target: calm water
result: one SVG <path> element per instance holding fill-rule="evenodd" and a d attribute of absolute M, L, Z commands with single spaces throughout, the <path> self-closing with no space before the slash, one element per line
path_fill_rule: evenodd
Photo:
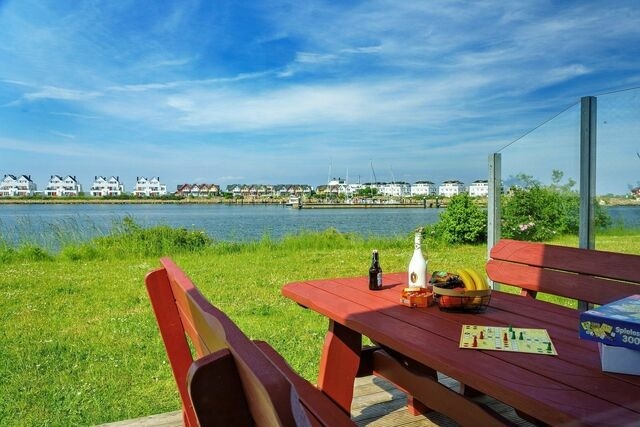
<path fill-rule="evenodd" d="M 73 240 L 83 240 L 109 232 L 115 222 L 119 222 L 126 216 L 131 216 L 140 224 L 146 226 L 160 224 L 205 230 L 214 239 L 240 241 L 256 240 L 267 234 L 275 239 L 304 230 L 319 231 L 332 227 L 342 232 L 354 232 L 365 236 L 376 235 L 387 236 L 408 234 L 418 226 L 437 222 L 443 210 L 414 208 L 297 210 L 280 206 L 177 205 L 33 205 L 0 205 L 0 231 L 5 240 L 11 242 L 27 239 L 48 246 L 56 246 L 52 241 L 60 240 L 60 236 Z M 640 207 L 610 207 L 609 212 L 615 222 L 626 227 L 640 228 Z"/>
<path fill-rule="evenodd" d="M 287 207 L 275 206 L 176 205 L 33 205 L 0 205 L 0 231 L 7 241 L 23 240 L 25 235 L 44 245 L 52 240 L 51 236 L 61 232 L 74 234 L 73 238 L 84 239 L 103 234 L 107 234 L 115 222 L 119 222 L 126 216 L 132 216 L 138 224 L 145 226 L 160 224 L 205 230 L 213 239 L 240 241 L 257 240 L 267 234 L 275 239 L 304 230 L 321 231 L 331 227 L 343 232 L 354 232 L 364 236 L 375 235 L 389 236 L 409 233 L 418 226 L 437 222 L 442 209 L 399 208 L 353 209 L 310 209 L 298 210 Z"/>

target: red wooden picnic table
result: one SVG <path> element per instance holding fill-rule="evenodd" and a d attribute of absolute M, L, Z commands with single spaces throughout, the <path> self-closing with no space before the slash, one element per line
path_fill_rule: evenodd
<path fill-rule="evenodd" d="M 496 291 L 492 293 L 489 305 L 483 313 L 459 313 L 442 311 L 438 307 L 410 308 L 400 304 L 401 291 L 406 285 L 406 272 L 384 275 L 384 288 L 379 291 L 369 291 L 367 277 L 337 278 L 289 283 L 282 288 L 282 294 L 303 306 L 328 317 L 329 326 L 322 354 L 318 386 L 348 412 L 353 394 L 353 384 L 360 362 L 363 335 L 382 346 L 456 380 L 468 387 L 491 396 L 525 414 L 550 425 L 640 425 L 640 377 L 602 372 L 597 343 L 578 338 L 579 311 L 534 299 Z M 559 355 L 536 354 L 459 348 L 462 324 L 546 329 Z M 421 394 L 421 402 L 459 420 L 465 417 L 462 413 L 475 414 L 475 403 L 459 394 L 452 398 L 449 390 L 443 391 L 435 387 L 426 400 Z M 451 399 L 452 404 L 443 401 Z"/>

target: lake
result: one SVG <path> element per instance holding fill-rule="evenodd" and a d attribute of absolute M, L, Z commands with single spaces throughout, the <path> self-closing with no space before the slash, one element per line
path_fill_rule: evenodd
<path fill-rule="evenodd" d="M 115 223 L 130 215 L 138 223 L 144 226 L 160 224 L 204 230 L 213 238 L 219 240 L 242 241 L 258 240 L 266 234 L 275 239 L 304 230 L 319 231 L 331 228 L 347 233 L 355 233 L 365 236 L 378 235 L 382 236 L 407 235 L 419 226 L 437 222 L 443 209 L 397 208 L 351 209 L 307 209 L 299 210 L 277 205 L 245 205 L 157 204 L 126 204 L 122 205 L 102 204 L 2 204 L 0 208 L 0 231 L 4 239 L 11 243 L 27 240 L 49 247 L 55 246 L 61 237 L 75 241 L 109 233 Z M 640 207 L 620 207 L 607 208 L 615 223 L 628 227 L 640 228 Z"/>
<path fill-rule="evenodd" d="M 333 228 L 346 233 L 354 232 L 364 236 L 378 235 L 385 236 L 408 234 L 418 226 L 437 222 L 443 209 L 397 208 L 353 209 L 307 209 L 299 210 L 279 205 L 231 205 L 137 204 L 121 205 L 99 204 L 94 205 L 64 204 L 17 204 L 13 205 L 0 205 L 0 230 L 7 241 L 15 242 L 26 236 L 34 236 L 38 243 L 50 242 L 52 235 L 64 230 L 76 234 L 78 239 L 86 239 L 97 235 L 106 234 L 112 229 L 114 222 L 120 222 L 125 216 L 131 216 L 138 223 L 144 226 L 162 224 L 178 227 L 201 229 L 216 240 L 244 241 L 257 240 L 267 235 L 275 239 L 304 230 L 317 231 Z"/>

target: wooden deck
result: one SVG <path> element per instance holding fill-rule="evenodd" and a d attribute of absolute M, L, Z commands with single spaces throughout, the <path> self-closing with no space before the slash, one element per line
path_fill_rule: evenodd
<path fill-rule="evenodd" d="M 437 412 L 431 412 L 424 415 L 416 416 L 410 415 L 406 409 L 406 395 L 388 382 L 378 377 L 370 376 L 356 379 L 352 409 L 352 418 L 360 426 L 374 426 L 383 427 L 400 426 L 407 427 L 448 426 L 456 426 L 457 424 L 449 418 Z M 160 414 L 141 418 L 110 423 L 101 425 L 103 427 L 182 427 L 182 414 L 180 410 L 168 413 Z M 534 425 L 518 417 L 512 408 L 487 396 L 479 396 L 476 400 L 490 407 L 495 411 L 506 417 L 517 425 L 526 427 Z M 439 381 L 451 388 L 457 388 L 456 381 L 446 377 L 441 377 Z"/>

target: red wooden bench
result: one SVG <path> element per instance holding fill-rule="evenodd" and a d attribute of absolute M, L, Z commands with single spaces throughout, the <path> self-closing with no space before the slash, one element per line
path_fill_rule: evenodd
<path fill-rule="evenodd" d="M 640 292 L 640 256 L 636 255 L 575 248 L 546 244 L 503 239 L 498 242 L 491 250 L 486 269 L 489 278 L 495 282 L 521 288 L 520 295 L 534 297 L 540 292 L 598 304 L 605 304 Z"/>
<path fill-rule="evenodd" d="M 354 425 L 349 415 L 319 390 L 294 372 L 277 352 L 265 342 L 251 340 L 221 311 L 209 303 L 189 279 L 171 259 L 165 258 L 160 260 L 162 267 L 147 274 L 145 282 L 182 401 L 184 426 L 306 426 L 337 426 Z M 195 361 L 190 346 L 195 354 Z"/>

